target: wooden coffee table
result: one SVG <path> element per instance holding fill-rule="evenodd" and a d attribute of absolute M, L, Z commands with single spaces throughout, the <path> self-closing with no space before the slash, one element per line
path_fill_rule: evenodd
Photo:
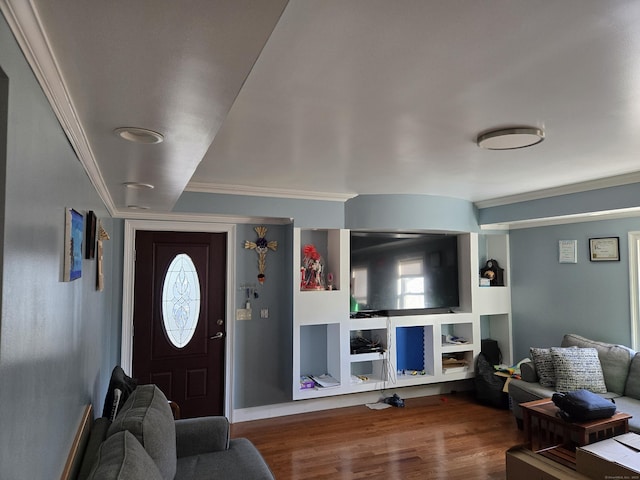
<path fill-rule="evenodd" d="M 524 430 L 528 448 L 539 453 L 547 453 L 549 457 L 568 465 L 575 465 L 575 447 L 589 444 L 629 432 L 628 421 L 632 416 L 626 413 L 616 412 L 612 417 L 586 422 L 567 422 L 558 416 L 559 409 L 549 398 L 519 404 L 522 408 Z"/>

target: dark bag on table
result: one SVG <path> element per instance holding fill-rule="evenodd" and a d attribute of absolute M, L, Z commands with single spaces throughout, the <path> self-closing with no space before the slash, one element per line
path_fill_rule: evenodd
<path fill-rule="evenodd" d="M 554 393 L 552 397 L 552 401 L 560 410 L 559 414 L 564 420 L 572 422 L 583 422 L 612 417 L 616 411 L 616 405 L 610 400 L 608 400 L 590 391 L 582 389 L 565 393 Z"/>

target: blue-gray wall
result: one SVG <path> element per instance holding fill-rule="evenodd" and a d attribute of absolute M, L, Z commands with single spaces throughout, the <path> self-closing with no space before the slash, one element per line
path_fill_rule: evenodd
<path fill-rule="evenodd" d="M 441 231 L 474 232 L 478 230 L 476 211 L 472 203 L 459 199 L 429 195 L 418 195 L 399 194 L 395 195 L 361 195 L 347 201 L 345 207 L 345 223 L 344 228 L 355 229 L 369 229 L 400 230 L 405 229 Z"/>
<path fill-rule="evenodd" d="M 7 76 L 8 98 L 0 101 L 0 202 L 2 245 L 1 257 L 0 390 L 0 478 L 10 480 L 60 478 L 84 406 L 92 402 L 100 412 L 111 369 L 119 359 L 120 310 L 113 305 L 121 305 L 122 223 L 111 219 L 72 149 L 3 18 L 0 15 L 0 67 Z M 98 293 L 95 287 L 96 260 L 84 260 L 81 279 L 68 283 L 62 282 L 65 207 L 72 207 L 82 212 L 93 210 L 113 239 L 104 243 L 106 288 Z"/>
<path fill-rule="evenodd" d="M 640 230 L 640 218 L 630 218 L 511 230 L 510 235 L 513 334 L 515 360 L 527 357 L 530 346 L 542 347 L 557 346 L 565 333 L 575 333 L 594 339 L 631 346 L 628 232 Z M 589 257 L 589 238 L 619 236 L 620 262 L 590 262 Z M 577 264 L 558 263 L 558 244 L 559 240 L 577 240 Z"/>
<path fill-rule="evenodd" d="M 173 212 L 198 213 L 247 217 L 267 217 L 277 219 L 289 219 L 296 227 L 307 228 L 344 228 L 344 203 L 335 201 L 307 200 L 236 195 L 213 194 L 190 192 L 185 192 L 180 198 L 174 207 Z"/>
<path fill-rule="evenodd" d="M 544 347 L 558 345 L 565 333 L 576 333 L 594 339 L 630 346 L 632 342 L 631 327 L 628 244 L 628 232 L 640 231 L 640 216 L 510 230 L 511 276 L 514 355 L 515 361 L 527 357 L 531 346 Z M 548 219 L 556 222 L 562 216 L 636 208 L 640 206 L 640 184 L 629 184 L 481 209 L 478 213 L 479 223 L 486 224 Z M 620 237 L 620 262 L 589 262 L 589 237 Z M 577 240 L 578 264 L 559 264 L 558 259 L 558 240 Z"/>
<path fill-rule="evenodd" d="M 242 248 L 245 240 L 256 241 L 257 235 L 253 225 L 238 225 L 237 230 L 238 247 L 236 264 L 237 296 L 237 308 L 244 308 L 247 300 L 247 285 L 251 289 L 248 293 L 252 311 L 252 320 L 236 321 L 235 326 L 234 351 L 234 408 L 242 408 L 287 402 L 291 400 L 292 378 L 292 338 L 293 334 L 292 311 L 292 248 L 293 230 L 291 225 L 267 225 L 266 240 L 279 242 L 276 251 L 269 251 L 266 256 L 265 282 L 261 285 L 258 280 L 258 256 L 255 250 Z M 268 309 L 268 318 L 260 318 L 261 309 Z M 251 293 L 258 293 L 257 298 Z"/>
<path fill-rule="evenodd" d="M 598 212 L 604 212 L 636 207 L 640 206 L 640 183 L 635 183 L 557 196 L 481 209 L 478 214 L 479 221 L 482 225 L 507 222 Z"/>
<path fill-rule="evenodd" d="M 0 274 L 2 278 L 0 340 L 0 479 L 46 479 L 59 477 L 84 405 L 91 402 L 100 414 L 110 371 L 120 358 L 123 222 L 110 218 L 73 151 L 3 19 L 0 23 L 0 67 L 6 75 L 4 82 L 0 71 L 0 216 Z M 254 314 L 267 307 L 270 318 L 236 322 L 235 350 L 234 408 L 241 408 L 285 402 L 291 399 L 292 329 L 292 227 L 478 231 L 477 217 L 482 224 L 583 212 L 589 204 L 598 209 L 637 206 L 637 184 L 477 211 L 468 201 L 424 195 L 365 195 L 343 202 L 184 193 L 173 211 L 177 212 L 269 218 L 267 239 L 278 241 L 279 249 L 267 255 L 267 280 L 251 301 Z M 511 275 L 515 358 L 527 356 L 529 346 L 558 345 L 563 334 L 570 331 L 602 340 L 630 345 L 627 231 L 640 230 L 640 218 L 513 230 L 511 234 Z M 69 283 L 61 282 L 65 207 L 95 211 L 112 237 L 104 245 L 106 287 L 103 293 L 95 290 L 96 260 L 84 261 L 82 279 Z M 257 262 L 255 252 L 242 248 L 243 241 L 255 239 L 254 224 L 239 224 L 237 230 L 236 287 L 256 282 Z M 588 237 L 620 236 L 621 262 L 590 264 L 587 254 Z M 557 246 L 560 239 L 578 239 L 578 265 L 557 263 Z M 242 306 L 243 296 L 239 291 L 237 308 Z"/>

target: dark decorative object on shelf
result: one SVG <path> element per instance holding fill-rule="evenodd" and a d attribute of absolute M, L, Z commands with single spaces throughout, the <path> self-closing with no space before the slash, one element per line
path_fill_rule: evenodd
<path fill-rule="evenodd" d="M 480 276 L 484 278 L 489 278 L 491 286 L 504 286 L 504 269 L 499 267 L 498 262 L 494 259 L 489 259 L 486 263 L 484 268 L 480 269 Z"/>
<path fill-rule="evenodd" d="M 95 259 L 95 255 L 97 224 L 96 214 L 92 211 L 88 211 L 86 215 L 86 229 L 85 236 L 86 234 L 85 259 Z"/>

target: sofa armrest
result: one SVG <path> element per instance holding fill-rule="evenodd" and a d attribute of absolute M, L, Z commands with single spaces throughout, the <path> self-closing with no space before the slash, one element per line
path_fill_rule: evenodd
<path fill-rule="evenodd" d="M 524 362 L 520 365 L 521 375 L 521 379 L 527 382 L 532 383 L 538 382 L 539 380 L 535 367 L 535 365 L 533 361 L 529 362 Z"/>
<path fill-rule="evenodd" d="M 211 416 L 195 418 L 175 420 L 177 456 L 178 458 L 212 452 L 225 450 L 229 448 L 229 438 L 230 432 L 228 419 L 223 416 Z"/>

